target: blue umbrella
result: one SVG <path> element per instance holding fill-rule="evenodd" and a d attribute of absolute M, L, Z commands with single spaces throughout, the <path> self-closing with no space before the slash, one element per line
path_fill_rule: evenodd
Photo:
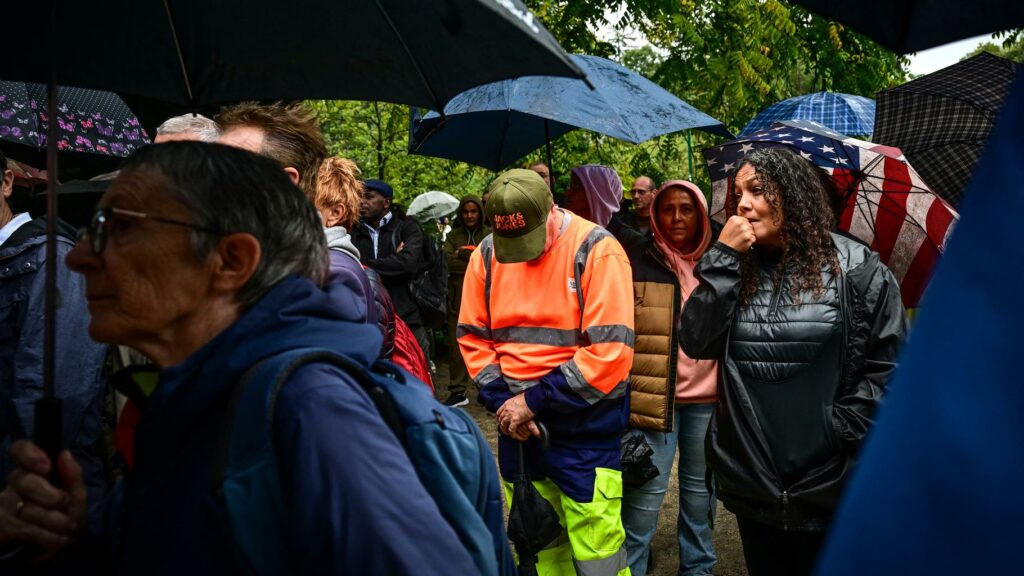
<path fill-rule="evenodd" d="M 842 134 L 855 135 L 870 135 L 873 129 L 875 112 L 875 101 L 865 97 L 841 93 L 827 92 L 817 92 L 787 99 L 771 105 L 755 116 L 741 132 L 740 137 L 771 126 L 776 122 L 792 120 L 809 120 L 814 121 Z"/>
<path fill-rule="evenodd" d="M 633 143 L 638 143 L 663 134 L 694 128 L 725 136 L 732 137 L 721 122 L 696 109 L 641 75 L 607 59 L 592 56 L 572 55 L 572 59 L 585 73 L 593 89 L 581 80 L 546 76 L 530 76 L 487 84 L 459 94 L 444 108 L 444 117 L 433 111 L 420 120 L 414 110 L 410 131 L 409 153 L 462 161 L 494 170 L 501 169 L 559 136 L 577 128 L 587 129 Z"/>

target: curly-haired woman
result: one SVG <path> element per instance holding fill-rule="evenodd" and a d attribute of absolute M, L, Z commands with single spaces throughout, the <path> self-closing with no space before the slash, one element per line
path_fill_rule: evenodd
<path fill-rule="evenodd" d="M 690 357 L 719 360 L 718 405 L 708 432 L 707 455 L 717 486 L 718 497 L 737 516 L 748 570 L 752 576 L 809 574 L 859 445 L 867 431 L 895 362 L 905 329 L 898 283 L 876 254 L 861 244 L 831 233 L 834 219 L 824 190 L 813 165 L 783 147 L 754 150 L 740 161 L 727 207 L 733 215 L 695 270 L 701 281 L 684 307 L 679 344 Z"/>

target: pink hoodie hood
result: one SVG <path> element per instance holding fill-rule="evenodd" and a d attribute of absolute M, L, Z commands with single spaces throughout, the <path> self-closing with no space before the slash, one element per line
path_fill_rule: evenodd
<path fill-rule="evenodd" d="M 682 180 L 673 180 L 663 183 L 651 200 L 650 223 L 657 246 L 662 253 L 677 276 L 683 291 L 684 302 L 698 283 L 693 273 L 696 261 L 700 259 L 710 245 L 712 234 L 707 202 L 705 196 L 695 184 Z M 658 225 L 656 211 L 659 195 L 671 188 L 680 188 L 688 192 L 699 210 L 698 219 L 700 238 L 693 251 L 684 254 L 670 242 Z"/>
<path fill-rule="evenodd" d="M 601 226 L 607 226 L 612 215 L 619 211 L 623 195 L 623 189 L 621 180 L 615 171 L 608 167 L 600 165 L 584 165 L 573 168 L 571 172 L 579 181 L 584 188 L 591 213 L 591 220 Z"/>
<path fill-rule="evenodd" d="M 693 271 L 698 261 L 710 245 L 712 234 L 706 198 L 695 184 L 682 180 L 673 180 L 662 184 L 653 197 L 650 218 L 656 245 L 672 270 L 676 273 L 681 288 L 681 307 L 685 304 L 693 290 L 698 286 L 699 282 Z M 698 219 L 700 236 L 695 248 L 690 253 L 683 253 L 670 242 L 659 227 L 656 217 L 658 197 L 665 191 L 672 188 L 681 188 L 689 193 L 699 210 Z M 712 360 L 695 360 L 688 357 L 679 346 L 677 360 L 677 372 L 675 396 L 676 401 L 682 403 L 713 403 L 717 397 L 717 362 Z"/>

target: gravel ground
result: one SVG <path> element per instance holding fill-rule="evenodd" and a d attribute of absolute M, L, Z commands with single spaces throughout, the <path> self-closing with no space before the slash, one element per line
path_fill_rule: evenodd
<path fill-rule="evenodd" d="M 676 538 L 676 517 L 678 513 L 678 489 L 677 476 L 674 470 L 663 506 L 653 544 L 654 556 L 654 568 L 647 573 L 651 576 L 672 576 L 678 573 L 678 546 Z M 721 576 L 746 576 L 747 572 L 744 564 L 740 537 L 734 516 L 722 507 L 719 502 L 714 538 L 718 561 L 714 574 Z M 493 416 L 476 403 L 474 394 L 471 392 L 469 405 L 465 408 L 475 419 L 495 451 L 498 433 Z M 447 399 L 448 367 L 445 358 L 438 358 L 437 363 L 437 372 L 434 378 L 438 398 Z"/>

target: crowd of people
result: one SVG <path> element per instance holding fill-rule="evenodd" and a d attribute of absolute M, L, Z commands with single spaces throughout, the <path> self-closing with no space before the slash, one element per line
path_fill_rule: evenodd
<path fill-rule="evenodd" d="M 412 453 L 360 379 L 362 371 L 324 360 L 297 365 L 275 384 L 268 410 L 245 438 L 225 440 L 224 423 L 247 417 L 245 391 L 267 358 L 307 349 L 327 350 L 365 368 L 387 359 L 430 388 L 436 346 L 413 293 L 432 236 L 398 206 L 391 184 L 362 176 L 351 160 L 330 156 L 315 117 L 303 104 L 243 104 L 225 108 L 213 119 L 190 115 L 171 119 L 111 177 L 88 226 L 59 234 L 57 395 L 64 399 L 64 451 L 55 460 L 32 442 L 32 403 L 40 396 L 45 222 L 11 205 L 11 174 L 1 156 L 3 199 L 0 203 L 0 388 L 3 452 L 0 456 L 0 568 L 111 573 L 272 573 L 266 565 L 297 573 L 362 574 L 476 574 L 484 571 L 435 494 L 428 494 Z M 883 394 L 906 330 L 898 283 L 874 251 L 837 232 L 829 189 L 820 169 L 782 147 L 745 155 L 733 175 L 723 223 L 711 218 L 705 192 L 690 181 L 635 177 L 627 206 L 619 174 L 600 164 L 571 168 L 562 207 L 551 170 L 545 163 L 503 172 L 484 190 L 464 192 L 441 248 L 448 269 L 446 339 L 451 370 L 444 404 L 453 409 L 477 401 L 493 414 L 499 431 L 497 460 L 508 505 L 514 508 L 513 483 L 526 477 L 557 517 L 562 532 L 535 553 L 538 574 L 644 575 L 673 465 L 679 466 L 679 575 L 711 575 L 717 559 L 712 538 L 717 499 L 736 515 L 750 575 L 810 574 L 842 490 Z M 273 455 L 270 473 L 220 473 L 228 451 Z M 626 484 L 621 448 L 626 438 L 647 446 L 649 475 Z M 241 518 L 225 510 L 226 480 L 252 500 Z M 243 541 L 261 529 L 280 536 L 254 559 Z M 133 394 L 111 394 L 114 366 L 141 384 Z M 105 451 L 104 412 L 114 414 L 116 454 Z"/>

